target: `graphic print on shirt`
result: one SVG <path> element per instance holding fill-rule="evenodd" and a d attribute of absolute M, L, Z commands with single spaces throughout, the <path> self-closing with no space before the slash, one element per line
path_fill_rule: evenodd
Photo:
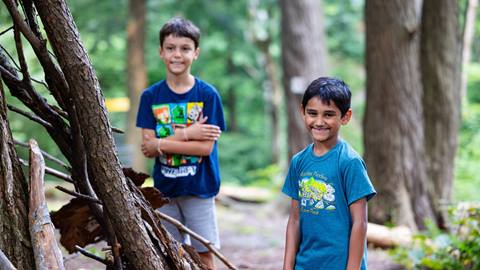
<path fill-rule="evenodd" d="M 322 175 L 315 174 L 315 177 L 311 174 L 308 176 L 304 176 L 299 182 L 299 193 L 301 208 L 301 212 L 308 212 L 314 214 L 318 214 L 318 210 L 329 210 L 331 211 L 336 209 L 335 204 L 335 189 L 333 185 L 328 183 L 326 178 Z"/>
<path fill-rule="evenodd" d="M 152 105 L 152 110 L 156 120 L 156 135 L 160 138 L 164 138 L 174 134 L 177 129 L 185 128 L 201 119 L 203 110 L 203 102 L 189 102 L 187 103 L 173 103 Z M 175 178 L 177 177 L 192 176 L 196 174 L 197 170 L 197 164 L 202 162 L 202 158 L 197 156 L 190 156 L 178 154 L 164 154 L 158 157 L 161 164 L 165 165 L 167 166 L 162 166 L 162 173 L 167 177 Z"/>

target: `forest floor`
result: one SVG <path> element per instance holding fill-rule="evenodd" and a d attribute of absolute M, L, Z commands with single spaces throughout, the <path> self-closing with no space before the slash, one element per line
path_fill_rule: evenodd
<path fill-rule="evenodd" d="M 217 217 L 219 222 L 220 236 L 222 247 L 220 251 L 226 258 L 240 269 L 276 270 L 282 268 L 283 259 L 285 230 L 288 217 L 288 202 L 286 198 L 277 198 L 264 203 L 248 203 L 235 201 L 222 196 L 217 202 Z M 378 249 L 369 249 L 368 264 L 370 270 L 397 270 L 404 269 L 392 262 L 386 251 Z M 105 269 L 104 265 L 78 254 L 65 254 L 65 269 L 70 270 L 87 270 Z M 105 242 L 101 242 L 95 245 L 89 246 L 86 249 L 101 256 L 101 248 L 105 246 Z M 221 261 L 217 260 L 216 264 L 219 270 L 227 269 Z"/>

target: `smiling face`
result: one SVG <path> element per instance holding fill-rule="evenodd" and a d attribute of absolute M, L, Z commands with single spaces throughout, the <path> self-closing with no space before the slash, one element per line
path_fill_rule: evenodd
<path fill-rule="evenodd" d="M 197 59 L 199 52 L 199 48 L 195 48 L 195 44 L 193 40 L 187 37 L 181 37 L 172 35 L 168 35 L 164 40 L 162 45 L 159 51 L 161 57 L 166 66 L 168 74 L 179 76 L 182 75 L 186 75 L 190 74 L 190 68 L 193 61 Z"/>
<path fill-rule="evenodd" d="M 315 146 L 316 145 L 320 144 L 329 148 L 334 146 L 338 139 L 338 133 L 341 126 L 347 124 L 351 117 L 352 111 L 349 109 L 342 118 L 340 109 L 335 105 L 334 101 L 326 102 L 317 97 L 312 97 L 307 103 L 305 107 L 302 107 L 303 118 L 307 129 L 313 138 Z"/>

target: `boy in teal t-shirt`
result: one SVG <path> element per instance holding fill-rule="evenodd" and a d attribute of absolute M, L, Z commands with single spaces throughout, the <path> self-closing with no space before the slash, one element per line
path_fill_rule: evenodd
<path fill-rule="evenodd" d="M 334 78 L 322 77 L 313 81 L 308 87 L 303 97 L 301 108 L 305 124 L 313 139 L 313 143 L 295 155 L 292 159 L 287 177 L 282 191 L 292 198 L 289 219 L 287 227 L 284 269 L 308 270 L 313 269 L 349 269 L 367 269 L 366 256 L 367 203 L 376 193 L 368 177 L 365 165 L 361 157 L 343 140 L 339 138 L 338 133 L 341 126 L 348 123 L 352 114 L 350 107 L 351 92 L 343 81 Z"/>

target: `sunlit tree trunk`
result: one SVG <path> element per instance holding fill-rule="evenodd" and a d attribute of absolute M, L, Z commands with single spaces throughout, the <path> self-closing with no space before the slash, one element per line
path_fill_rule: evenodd
<path fill-rule="evenodd" d="M 0 79 L 0 187 L 0 248 L 17 269 L 35 269 L 34 257 L 30 238 L 28 220 L 28 186 L 19 163 L 17 154 L 13 146 L 12 135 L 9 126 L 7 118 L 5 99 L 3 88 L 3 83 Z"/>
<path fill-rule="evenodd" d="M 136 126 L 136 116 L 141 93 L 147 86 L 147 75 L 145 61 L 144 49 L 146 25 L 145 26 L 146 8 L 146 0 L 129 0 L 129 18 L 127 26 L 127 73 L 128 95 L 130 102 L 130 108 L 128 114 L 128 118 L 126 134 L 126 144 L 130 150 L 131 164 L 133 168 L 139 171 L 145 171 L 146 160 L 140 149 L 141 137 L 140 131 Z"/>
<path fill-rule="evenodd" d="M 297 1 L 285 0 L 280 1 L 282 15 L 281 22 L 282 35 L 281 40 L 282 52 L 283 82 L 285 94 L 288 129 L 288 154 L 289 158 L 302 149 L 312 141 L 304 126 L 300 113 L 301 98 L 305 89 L 312 80 L 326 74 L 327 70 L 326 63 L 327 52 L 326 47 L 326 40 L 324 35 L 323 14 L 319 0 L 299 0 Z"/>
<path fill-rule="evenodd" d="M 423 97 L 423 103 L 425 122 L 426 165 L 428 181 L 433 183 L 433 189 L 430 190 L 437 212 L 439 211 L 441 206 L 450 202 L 453 187 L 454 163 L 458 141 L 458 133 L 460 118 L 461 94 L 461 80 L 462 38 L 459 20 L 459 5 L 457 1 L 443 0 L 425 0 L 423 7 L 421 43 L 421 67 L 424 92 Z M 444 215 L 437 213 L 437 220 L 438 224 L 444 226 Z"/>
<path fill-rule="evenodd" d="M 422 92 L 418 51 L 419 37 L 418 13 L 414 1 L 394 0 L 367 0 L 365 9 L 366 31 L 366 53 L 367 93 L 364 123 L 364 137 L 365 159 L 369 174 L 379 194 L 370 204 L 369 212 L 372 220 L 379 223 L 392 222 L 399 225 L 406 225 L 412 228 L 423 227 L 425 218 L 434 218 L 433 210 L 427 191 L 426 171 L 424 161 L 424 142 L 422 100 Z"/>

